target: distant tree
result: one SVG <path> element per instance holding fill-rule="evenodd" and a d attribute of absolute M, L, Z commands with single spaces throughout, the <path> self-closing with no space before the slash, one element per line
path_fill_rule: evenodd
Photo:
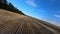
<path fill-rule="evenodd" d="M 9 10 L 15 9 L 14 8 L 14 7 L 10 2 L 9 4 L 8 7 L 9 5 Z"/>
<path fill-rule="evenodd" d="M 7 3 L 7 1 L 5 0 L 0 0 L 0 8 L 5 9 L 9 11 L 21 14 L 23 14 L 22 11 L 19 10 L 15 7 L 14 7 L 12 3 Z"/>
<path fill-rule="evenodd" d="M 5 3 L 6 5 L 7 1 L 8 0 L 0 0 L 0 3 Z"/>

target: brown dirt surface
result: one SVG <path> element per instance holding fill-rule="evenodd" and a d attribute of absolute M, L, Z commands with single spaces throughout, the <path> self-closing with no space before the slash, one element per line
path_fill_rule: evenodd
<path fill-rule="evenodd" d="M 23 15 L 22 15 L 12 12 L 6 10 L 0 9 L 0 34 L 60 34 L 60 27 L 58 27 L 54 25 L 45 23 L 45 22 L 35 19 L 34 18 Z"/>

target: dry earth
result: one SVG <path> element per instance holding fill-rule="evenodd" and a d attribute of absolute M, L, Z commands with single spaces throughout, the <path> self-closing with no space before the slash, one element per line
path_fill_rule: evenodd
<path fill-rule="evenodd" d="M 54 25 L 48 23 L 44 21 L 33 18 L 28 16 L 22 15 L 5 10 L 1 9 L 0 10 L 0 34 L 60 34 L 60 27 L 58 27 Z"/>

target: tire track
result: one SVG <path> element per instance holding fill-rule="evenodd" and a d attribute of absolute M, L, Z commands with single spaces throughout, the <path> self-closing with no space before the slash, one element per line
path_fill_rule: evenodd
<path fill-rule="evenodd" d="M 60 34 L 60 29 L 57 27 L 50 24 L 46 24 L 48 23 L 41 20 L 36 19 L 25 15 L 21 15 L 16 13 L 10 12 L 3 10 L 0 9 L 1 13 L 0 11 L 0 34 Z M 4 11 L 5 11 L 5 12 L 4 13 Z M 5 18 L 2 18 L 3 17 Z"/>

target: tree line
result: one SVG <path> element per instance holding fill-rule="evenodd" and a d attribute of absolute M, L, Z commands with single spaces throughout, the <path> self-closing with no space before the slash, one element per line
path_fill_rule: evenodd
<path fill-rule="evenodd" d="M 23 12 L 19 10 L 15 7 L 14 7 L 12 3 L 6 3 L 8 2 L 4 3 L 1 3 L 0 1 L 0 8 L 3 9 L 13 12 L 25 15 L 26 14 L 22 13 Z"/>

